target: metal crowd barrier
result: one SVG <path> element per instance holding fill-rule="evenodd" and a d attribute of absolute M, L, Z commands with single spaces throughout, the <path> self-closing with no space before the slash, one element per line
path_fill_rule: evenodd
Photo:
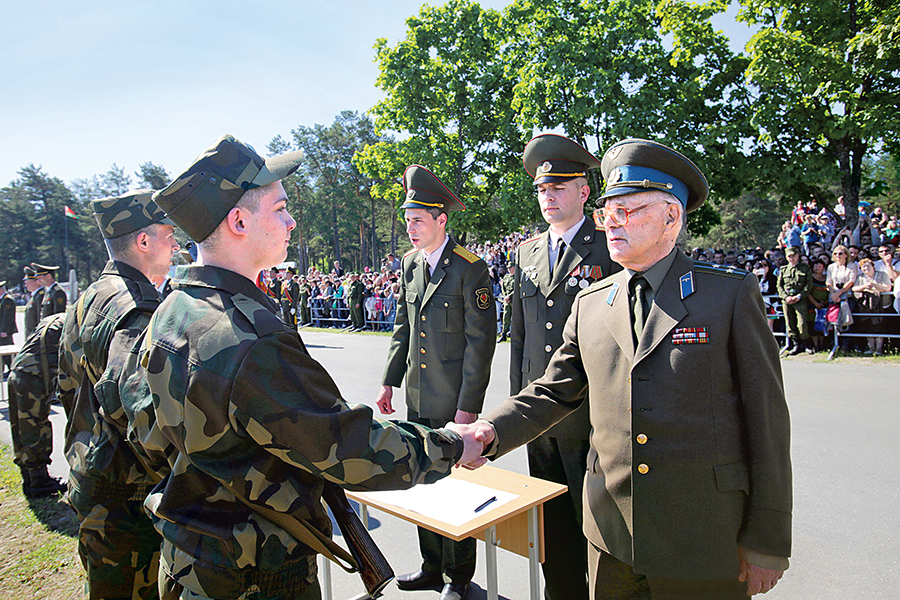
<path fill-rule="evenodd" d="M 312 326 L 326 328 L 330 327 L 345 328 L 352 326 L 350 315 L 350 310 L 343 298 L 325 297 L 315 297 L 309 299 L 308 304 Z M 368 312 L 364 305 L 362 309 L 365 327 L 377 331 L 381 330 L 388 331 L 393 328 L 393 318 L 396 308 L 396 302 L 395 298 L 383 299 L 383 306 L 378 319 L 372 320 L 368 318 Z"/>
<path fill-rule="evenodd" d="M 895 334 L 884 332 L 859 333 L 850 331 L 842 332 L 836 324 L 828 324 L 834 330 L 834 341 L 833 346 L 828 356 L 828 360 L 833 360 L 836 353 L 840 348 L 840 338 L 844 337 L 849 338 L 879 338 L 900 339 L 900 334 Z M 867 317 L 900 318 L 900 314 L 892 312 L 871 313 L 855 312 L 851 312 L 854 319 L 854 325 L 850 325 L 851 331 L 856 322 L 856 317 Z M 881 297 L 889 296 L 893 302 L 894 297 L 893 292 L 883 292 Z M 884 321 L 881 326 L 884 327 Z"/>

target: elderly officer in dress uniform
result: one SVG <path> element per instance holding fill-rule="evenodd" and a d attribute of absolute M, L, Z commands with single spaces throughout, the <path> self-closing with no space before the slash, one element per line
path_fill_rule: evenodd
<path fill-rule="evenodd" d="M 16 321 L 16 305 L 14 300 L 8 292 L 6 288 L 6 281 L 0 281 L 0 345 L 14 345 L 14 334 L 18 332 Z M 3 356 L 3 365 L 8 370 L 11 364 L 12 357 L 8 356 Z"/>
<path fill-rule="evenodd" d="M 78 551 L 86 573 L 87 599 L 123 598 L 144 599 L 158 598 L 157 581 L 160 539 L 142 508 L 143 500 L 159 480 L 127 443 L 127 424 L 123 414 L 110 403 L 107 382 L 119 377 L 133 345 L 162 299 L 151 281 L 165 277 L 178 246 L 174 238 L 174 225 L 151 199 L 153 190 L 142 190 L 92 202 L 93 212 L 110 256 L 97 281 L 91 284 L 68 312 L 60 348 L 60 396 L 68 418 L 64 451 L 70 466 L 68 500 L 79 520 Z"/>
<path fill-rule="evenodd" d="M 25 307 L 24 316 L 25 337 L 27 338 L 34 330 L 40 320 L 41 304 L 42 303 L 44 290 L 37 278 L 35 271 L 30 265 L 23 268 L 25 286 L 30 295 Z"/>
<path fill-rule="evenodd" d="M 48 474 L 48 466 L 51 462 L 53 440 L 52 427 L 49 419 L 51 399 L 56 389 L 59 341 L 65 315 L 58 313 L 40 321 L 32 334 L 28 336 L 20 352 L 15 356 L 8 384 L 9 416 L 15 463 L 19 466 L 23 479 L 23 493 L 30 498 L 48 497 L 66 491 L 66 485 Z"/>
<path fill-rule="evenodd" d="M 48 266 L 35 263 L 31 263 L 31 267 L 34 271 L 38 281 L 43 287 L 43 295 L 40 310 L 40 318 L 45 318 L 50 315 L 65 312 L 67 305 L 67 297 L 66 293 L 59 285 L 56 280 L 56 271 L 60 268 L 57 266 Z"/>
<path fill-rule="evenodd" d="M 403 256 L 396 318 L 382 388 L 377 398 L 378 408 L 385 414 L 393 413 L 393 387 L 398 387 L 406 379 L 407 419 L 433 427 L 449 422 L 472 423 L 482 408 L 496 342 L 496 309 L 486 263 L 455 242 L 446 234 L 447 212 L 466 209 L 459 200 L 429 169 L 413 164 L 404 173 L 405 202 L 401 206 L 405 211 L 408 235 L 415 249 Z M 455 542 L 423 528 L 418 529 L 423 562 L 419 571 L 398 577 L 398 586 L 405 590 L 442 588 L 441 600 L 467 598 L 475 568 L 475 538 Z M 444 583 L 442 573 L 447 575 L 449 583 Z"/>
<path fill-rule="evenodd" d="M 610 257 L 627 269 L 588 287 L 576 297 L 562 340 L 544 376 L 473 425 L 465 426 L 475 440 L 494 443 L 486 454 L 497 457 L 537 436 L 587 400 L 593 429 L 585 487 L 584 531 L 589 541 L 590 586 L 594 598 L 742 598 L 771 590 L 787 567 L 791 541 L 791 477 L 788 412 L 785 400 L 777 345 L 769 330 L 756 276 L 736 268 L 697 264 L 674 247 L 688 212 L 701 206 L 709 191 L 703 174 L 686 157 L 655 141 L 628 139 L 611 146 L 600 165 L 606 181 L 605 207 L 596 213 L 605 226 Z"/>
<path fill-rule="evenodd" d="M 443 478 L 458 459 L 472 460 L 481 450 L 480 443 L 465 450 L 460 437 L 448 430 L 433 431 L 411 423 L 376 421 L 369 406 L 345 403 L 329 374 L 309 355 L 295 327 L 284 324 L 277 316 L 277 304 L 253 283 L 259 271 L 284 261 L 295 223 L 286 210 L 287 197 L 280 180 L 297 170 L 303 154 L 296 152 L 265 159 L 233 136 L 223 136 L 165 189 L 155 195 L 156 201 L 199 246 L 198 262 L 176 270 L 174 288 L 154 316 L 133 356 L 146 368 L 120 384 L 122 406 L 145 455 L 164 477 L 144 504 L 163 538 L 160 569 L 162 598 L 292 600 L 320 598 L 316 568 L 316 552 L 336 553 L 338 547 L 331 541 L 331 522 L 320 499 L 327 482 L 357 489 L 398 489 Z"/>
<path fill-rule="evenodd" d="M 533 177 L 542 216 L 550 226 L 546 232 L 522 243 L 516 250 L 515 259 L 520 268 L 513 293 L 510 362 L 510 393 L 514 395 L 543 374 L 554 351 L 561 345 L 563 328 L 577 294 L 592 283 L 622 269 L 610 259 L 604 232 L 584 215 L 584 206 L 590 195 L 587 176 L 588 170 L 599 167 L 599 161 L 579 144 L 560 135 L 545 134 L 534 137 L 526 146 L 523 159 L 525 171 Z M 569 486 L 568 493 L 551 500 L 544 507 L 546 554 L 542 567 L 546 584 L 544 597 L 555 600 L 584 599 L 588 597 L 587 543 L 582 532 L 582 491 L 589 445 L 590 421 L 586 404 L 527 446 L 530 475 Z"/>

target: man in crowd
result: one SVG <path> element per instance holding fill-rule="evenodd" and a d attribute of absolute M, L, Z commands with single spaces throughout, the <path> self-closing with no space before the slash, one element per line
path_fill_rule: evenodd
<path fill-rule="evenodd" d="M 460 436 L 446 429 L 434 431 L 409 423 L 374 421 L 370 407 L 346 404 L 328 373 L 311 357 L 296 330 L 276 317 L 277 305 L 253 284 L 258 272 L 285 260 L 295 222 L 286 210 L 287 197 L 280 180 L 298 169 L 303 153 L 296 152 L 265 159 L 233 136 L 223 136 L 167 187 L 154 196 L 159 205 L 199 245 L 198 262 L 176 270 L 175 289 L 155 314 L 139 346 L 146 388 L 125 386 L 121 399 L 137 440 L 153 465 L 165 464 L 164 477 L 144 504 L 162 536 L 160 591 L 163 598 L 319 598 L 315 552 L 332 552 L 331 523 L 320 498 L 325 481 L 357 489 L 398 489 L 442 478 L 459 459 L 472 460 L 482 448 L 477 442 L 464 449 Z"/>
<path fill-rule="evenodd" d="M 172 256 L 178 250 L 172 223 L 151 199 L 152 190 L 143 190 L 92 202 L 92 208 L 110 257 L 97 281 L 91 284 L 67 314 L 60 350 L 59 393 L 68 418 L 64 451 L 70 467 L 68 499 L 79 520 L 78 550 L 86 572 L 87 599 L 123 598 L 142 599 L 158 598 L 157 583 L 160 539 L 142 508 L 143 501 L 158 479 L 127 444 L 127 423 L 122 412 L 113 408 L 104 381 L 114 381 L 120 376 L 137 336 L 141 334 L 162 299 L 151 281 L 163 278 L 168 273 Z"/>
<path fill-rule="evenodd" d="M 584 531 L 588 538 L 591 595 L 597 599 L 654 598 L 743 598 L 772 589 L 788 565 L 791 537 L 791 480 L 789 425 L 777 345 L 768 327 L 756 277 L 749 273 L 695 263 L 674 247 L 686 221 L 686 212 L 699 208 L 709 195 L 706 180 L 691 160 L 658 142 L 630 139 L 614 144 L 602 159 L 601 170 L 607 183 L 604 208 L 595 213 L 605 226 L 610 257 L 626 269 L 589 287 L 576 298 L 559 347 L 544 376 L 473 425 L 463 426 L 475 440 L 494 443 L 486 454 L 497 457 L 532 439 L 585 402 L 589 402 L 592 430 L 585 489 Z"/>
<path fill-rule="evenodd" d="M 496 342 L 496 311 L 487 265 L 482 260 L 450 239 L 446 232 L 449 211 L 464 210 L 464 205 L 432 172 L 419 165 L 411 165 L 404 173 L 405 202 L 400 207 L 405 210 L 408 237 L 415 249 L 403 256 L 396 318 L 382 388 L 375 401 L 383 414 L 393 414 L 393 389 L 406 380 L 407 419 L 434 428 L 449 421 L 465 424 L 474 422 L 482 408 Z M 420 527 L 419 544 L 423 559 L 421 570 L 397 577 L 398 586 L 404 590 L 442 588 L 440 600 L 457 600 L 468 597 L 476 559 L 476 539 L 470 538 L 457 542 Z M 444 574 L 450 579 L 445 585 Z"/>
<path fill-rule="evenodd" d="M 51 400 L 56 387 L 59 341 L 65 315 L 58 313 L 40 321 L 32 334 L 28 336 L 21 350 L 15 357 L 8 383 L 9 416 L 14 459 L 22 474 L 24 495 L 29 498 L 38 498 L 52 496 L 66 491 L 66 485 L 55 478 L 50 477 L 48 467 L 51 461 L 53 439 L 51 423 L 49 419 Z"/>
<path fill-rule="evenodd" d="M 589 197 L 588 170 L 599 167 L 599 161 L 576 142 L 555 134 L 543 134 L 532 139 L 525 148 L 523 159 L 525 170 L 533 178 L 541 214 L 550 227 L 546 232 L 522 243 L 516 251 L 515 258 L 520 273 L 513 291 L 510 360 L 510 393 L 515 395 L 543 374 L 554 351 L 561 345 L 563 328 L 577 293 L 592 283 L 622 269 L 610 260 L 605 234 L 584 213 L 584 206 Z M 582 490 L 589 445 L 590 422 L 587 403 L 581 408 L 527 446 L 530 475 L 569 486 L 568 493 L 552 500 L 544 506 L 546 559 L 542 566 L 546 582 L 545 597 L 552 600 L 584 599 L 588 597 L 587 543 L 582 532 Z"/>
<path fill-rule="evenodd" d="M 31 266 L 39 283 L 43 288 L 43 292 L 40 310 L 40 318 L 45 318 L 53 314 L 62 313 L 66 311 L 67 303 L 67 297 L 66 293 L 59 285 L 56 280 L 56 271 L 60 268 L 57 266 L 48 266 L 31 263 Z"/>
<path fill-rule="evenodd" d="M 16 305 L 15 301 L 6 289 L 6 281 L 0 281 L 0 345 L 5 346 L 14 344 L 14 334 L 18 332 L 16 321 Z M 11 356 L 5 355 L 3 359 L 4 370 L 9 370 L 12 360 Z"/>
<path fill-rule="evenodd" d="M 33 332 L 40 320 L 41 305 L 43 298 L 43 288 L 38 280 L 34 269 L 30 265 L 23 268 L 24 274 L 24 284 L 29 296 L 24 313 L 24 334 L 26 338 Z"/>
<path fill-rule="evenodd" d="M 778 294 L 781 298 L 789 337 L 792 345 L 788 355 L 797 355 L 805 350 L 809 354 L 814 354 L 815 350 L 810 343 L 809 325 L 807 318 L 807 297 L 812 286 L 813 280 L 812 272 L 808 264 L 800 262 L 800 249 L 794 245 L 784 251 L 789 263 L 780 269 L 777 281 Z"/>
<path fill-rule="evenodd" d="M 349 277 L 350 281 L 347 298 L 350 312 L 352 331 L 362 331 L 365 327 L 364 308 L 363 304 L 365 299 L 365 285 L 360 281 L 360 277 L 358 273 L 351 273 Z"/>

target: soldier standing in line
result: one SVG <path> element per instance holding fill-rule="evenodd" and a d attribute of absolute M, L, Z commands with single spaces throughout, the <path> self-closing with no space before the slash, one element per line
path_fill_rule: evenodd
<path fill-rule="evenodd" d="M 410 423 L 373 420 L 371 407 L 346 403 L 328 373 L 310 356 L 296 329 L 285 325 L 276 315 L 277 305 L 252 283 L 258 272 L 285 260 L 295 222 L 286 210 L 287 197 L 280 180 L 299 168 L 302 152 L 266 158 L 231 136 L 223 136 L 165 189 L 155 194 L 156 201 L 199 246 L 198 263 L 176 270 L 175 289 L 156 312 L 140 343 L 137 357 L 144 365 L 134 386 L 126 385 L 119 397 L 135 436 L 154 465 L 160 457 L 169 469 L 144 505 L 162 536 L 160 587 L 162 600 L 242 598 L 306 600 L 320 597 L 316 561 L 317 551 L 332 552 L 331 522 L 320 499 L 326 481 L 353 489 L 399 489 L 443 478 L 457 460 L 472 461 L 481 443 L 464 447 L 458 435 L 447 429 L 433 431 Z"/>
<path fill-rule="evenodd" d="M 48 266 L 31 263 L 38 281 L 44 288 L 40 311 L 40 317 L 45 318 L 53 314 L 62 313 L 66 311 L 68 299 L 66 293 L 59 285 L 56 280 L 56 271 L 60 268 L 57 266 Z"/>
<path fill-rule="evenodd" d="M 6 288 L 6 281 L 0 281 L 0 345 L 14 345 L 14 334 L 18 332 L 16 321 L 16 305 L 14 300 L 8 292 Z M 7 355 L 3 357 L 3 363 L 5 370 L 9 370 L 12 360 L 11 356 Z"/>
<path fill-rule="evenodd" d="M 524 169 L 534 180 L 541 214 L 550 227 L 547 231 L 522 243 L 515 251 L 518 273 L 512 298 L 512 319 L 510 347 L 510 394 L 516 394 L 543 374 L 553 353 L 562 343 L 563 328 L 570 313 L 576 294 L 593 282 L 622 269 L 610 259 L 605 235 L 583 211 L 589 197 L 588 170 L 599 167 L 599 161 L 579 144 L 560 135 L 544 134 L 535 137 L 526 146 L 523 156 Z M 569 486 L 568 493 L 553 499 L 544 506 L 546 558 L 542 565 L 545 581 L 545 598 L 555 600 L 582 600 L 588 597 L 587 541 L 582 532 L 582 491 L 589 445 L 590 423 L 586 403 L 583 407 L 527 445 L 530 475 Z"/>
<path fill-rule="evenodd" d="M 30 295 L 25 308 L 24 317 L 25 337 L 27 338 L 34 330 L 40 320 L 41 306 L 44 290 L 37 278 L 36 274 L 33 268 L 29 266 L 23 267 L 24 275 L 24 282 L 26 289 Z"/>
<path fill-rule="evenodd" d="M 800 251 L 798 247 L 792 246 L 784 250 L 789 264 L 780 269 L 777 284 L 778 293 L 781 298 L 789 337 L 793 345 L 788 354 L 796 355 L 805 350 L 809 354 L 815 354 L 814 348 L 810 344 L 809 326 L 807 319 L 807 297 L 813 282 L 812 272 L 809 265 L 800 262 Z"/>
<path fill-rule="evenodd" d="M 405 209 L 407 232 L 414 249 L 405 255 L 402 262 L 397 312 L 382 388 L 375 402 L 383 414 L 393 414 L 392 391 L 406 380 L 407 419 L 433 428 L 451 421 L 465 424 L 474 422 L 482 408 L 496 344 L 496 309 L 486 263 L 452 240 L 446 233 L 447 211 L 464 210 L 464 204 L 426 167 L 412 165 L 404 173 L 405 202 L 399 207 Z M 419 544 L 423 560 L 420 570 L 397 577 L 398 586 L 404 590 L 442 589 L 441 600 L 460 600 L 468 597 L 476 559 L 476 539 L 470 538 L 456 542 L 419 526 Z M 444 573 L 450 581 L 444 584 Z"/>
<path fill-rule="evenodd" d="M 51 399 L 56 388 L 59 342 L 65 315 L 58 313 L 40 321 L 32 334 L 28 336 L 21 350 L 15 357 L 8 383 L 9 417 L 15 462 L 22 473 L 24 495 L 29 498 L 48 497 L 66 491 L 66 485 L 55 478 L 49 477 L 48 466 L 51 461 L 53 438 L 51 424 L 49 418 Z"/>
<path fill-rule="evenodd" d="M 273 267 L 270 271 L 270 279 L 268 284 L 267 293 L 269 297 L 273 299 L 277 306 L 281 307 L 282 289 L 282 281 L 281 274 L 277 268 Z"/>
<path fill-rule="evenodd" d="M 509 337 L 512 317 L 512 303 L 515 285 L 515 280 L 516 266 L 514 261 L 507 262 L 507 272 L 503 277 L 501 281 L 502 300 L 503 306 L 501 329 L 501 334 L 498 341 L 503 342 Z"/>
<path fill-rule="evenodd" d="M 178 245 L 174 238 L 174 227 L 151 198 L 152 190 L 143 190 L 92 202 L 92 208 L 110 257 L 97 281 L 90 285 L 68 312 L 60 347 L 59 376 L 60 396 L 68 418 L 64 452 L 70 467 L 68 500 L 79 520 L 78 552 L 86 572 L 86 599 L 121 598 L 139 600 L 159 598 L 157 586 L 160 538 L 142 508 L 143 500 L 160 478 L 132 450 L 127 441 L 127 422 L 121 410 L 113 409 L 116 387 L 106 384 L 119 378 L 138 334 L 142 333 L 162 299 L 151 281 L 165 276 Z"/>

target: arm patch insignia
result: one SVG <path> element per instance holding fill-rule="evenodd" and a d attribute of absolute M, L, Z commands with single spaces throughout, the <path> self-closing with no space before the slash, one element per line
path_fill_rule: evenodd
<path fill-rule="evenodd" d="M 491 298 L 491 293 L 488 288 L 480 288 L 475 291 L 476 301 L 476 305 L 479 309 L 483 310 L 487 310 L 490 306 Z"/>

